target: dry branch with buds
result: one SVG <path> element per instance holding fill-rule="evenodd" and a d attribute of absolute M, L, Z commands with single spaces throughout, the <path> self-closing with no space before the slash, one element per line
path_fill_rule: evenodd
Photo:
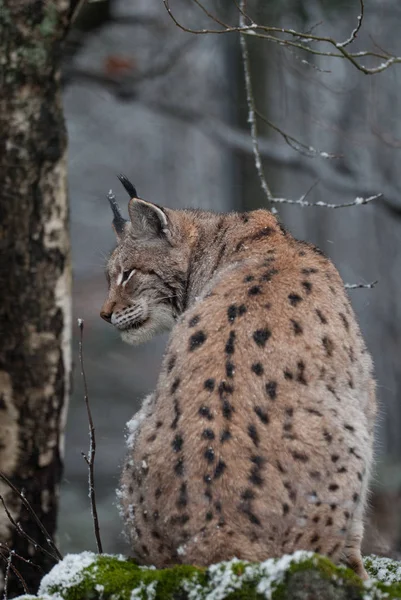
<path fill-rule="evenodd" d="M 96 449 L 95 429 L 90 408 L 87 383 L 84 366 L 83 349 L 83 338 L 84 320 L 79 318 L 78 321 L 78 326 L 80 331 L 79 352 L 79 356 L 81 371 L 81 375 L 83 380 L 84 390 L 84 396 L 89 424 L 89 435 L 90 441 L 88 454 L 81 452 L 84 459 L 88 466 L 89 495 L 91 503 L 91 511 L 93 520 L 95 536 L 99 554 L 103 552 L 96 504 L 96 496 L 94 480 L 94 464 Z"/>

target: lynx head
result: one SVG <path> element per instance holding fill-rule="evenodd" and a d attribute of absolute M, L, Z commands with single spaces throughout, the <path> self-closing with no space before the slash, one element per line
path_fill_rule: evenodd
<path fill-rule="evenodd" d="M 117 239 L 117 245 L 108 262 L 106 272 L 109 285 L 108 297 L 104 303 L 100 314 L 102 318 L 116 327 L 119 331 L 123 340 L 131 344 L 138 344 L 148 340 L 156 334 L 171 329 L 176 319 L 185 307 L 185 278 L 189 256 L 189 249 L 185 241 L 178 211 L 163 208 L 138 198 L 135 187 L 121 174 L 120 180 L 129 194 L 130 200 L 128 205 L 129 221 L 124 220 L 113 195 L 110 191 L 108 198 L 114 215 L 113 226 Z"/>

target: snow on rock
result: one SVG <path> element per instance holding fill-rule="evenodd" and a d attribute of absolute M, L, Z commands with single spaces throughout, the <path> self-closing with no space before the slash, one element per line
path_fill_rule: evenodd
<path fill-rule="evenodd" d="M 42 579 L 39 589 L 39 595 L 47 594 L 51 594 L 55 587 L 61 593 L 66 590 L 81 582 L 83 578 L 83 570 L 87 567 L 91 565 L 96 561 L 97 555 L 92 552 L 87 551 L 80 554 L 68 554 L 62 561 L 55 565 L 51 571 Z"/>
<path fill-rule="evenodd" d="M 211 565 L 206 569 L 183 565 L 159 570 L 153 567 L 139 566 L 133 561 L 120 556 L 100 555 L 90 552 L 74 555 L 68 555 L 43 578 L 38 596 L 22 596 L 19 600 L 111 600 L 171 600 L 178 598 L 185 600 L 232 600 L 255 599 L 276 600 L 289 596 L 282 595 L 308 589 L 309 597 L 321 600 L 401 600 L 401 563 L 389 559 L 372 556 L 365 558 L 365 567 L 372 578 L 363 583 L 351 570 L 336 566 L 323 556 L 304 551 L 298 551 L 293 554 L 267 560 L 260 563 L 252 563 L 234 558 L 228 561 Z"/>

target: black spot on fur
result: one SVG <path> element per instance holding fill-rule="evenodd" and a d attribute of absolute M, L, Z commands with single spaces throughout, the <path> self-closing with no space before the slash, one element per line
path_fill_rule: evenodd
<path fill-rule="evenodd" d="M 204 475 L 203 479 L 206 484 L 210 484 L 212 480 L 211 476 L 209 474 L 205 474 L 207 475 Z"/>
<path fill-rule="evenodd" d="M 292 306 L 297 306 L 298 303 L 302 301 L 302 297 L 295 293 L 292 293 L 288 295 L 288 298 Z"/>
<path fill-rule="evenodd" d="M 232 406 L 228 400 L 224 400 L 223 403 L 222 411 L 223 415 L 224 418 L 231 419 L 233 411 L 233 407 Z"/>
<path fill-rule="evenodd" d="M 333 521 L 332 517 L 328 516 L 330 517 L 327 517 L 326 522 L 326 526 L 331 526 L 333 525 Z"/>
<path fill-rule="evenodd" d="M 220 382 L 218 389 L 219 395 L 221 399 L 225 398 L 228 394 L 232 394 L 234 390 L 234 387 L 230 384 L 223 380 L 223 381 Z"/>
<path fill-rule="evenodd" d="M 340 456 L 339 458 L 339 455 L 335 454 L 334 453 L 331 457 L 332 462 L 335 463 L 339 460 Z"/>
<path fill-rule="evenodd" d="M 277 382 L 273 381 L 269 381 L 269 382 L 265 384 L 265 389 L 267 394 L 271 400 L 275 400 L 277 396 Z"/>
<path fill-rule="evenodd" d="M 291 319 L 292 327 L 293 325 L 293 330 L 295 335 L 300 335 L 303 333 L 303 329 L 299 322 L 298 322 L 293 319 Z"/>
<path fill-rule="evenodd" d="M 213 416 L 209 408 L 205 406 L 201 406 L 198 411 L 201 416 L 208 419 L 209 420 L 213 420 Z"/>
<path fill-rule="evenodd" d="M 246 283 L 249 282 L 253 281 L 256 278 L 252 275 L 249 275 L 245 277 L 243 281 Z"/>
<path fill-rule="evenodd" d="M 175 365 L 176 361 L 176 356 L 174 355 L 169 358 L 167 366 L 167 372 L 170 373 L 173 369 Z"/>
<path fill-rule="evenodd" d="M 344 428 L 348 430 L 348 431 L 355 432 L 355 428 L 351 425 L 347 424 L 344 424 Z"/>
<path fill-rule="evenodd" d="M 188 502 L 187 489 L 187 485 L 185 482 L 181 484 L 180 491 L 177 503 L 177 506 L 180 508 L 186 507 Z"/>
<path fill-rule="evenodd" d="M 283 516 L 287 515 L 289 512 L 290 508 L 288 504 L 287 503 L 283 503 L 282 506 L 283 512 Z"/>
<path fill-rule="evenodd" d="M 189 344 L 189 351 L 193 351 L 198 348 L 205 342 L 207 338 L 206 334 L 202 331 L 198 331 L 190 337 Z"/>
<path fill-rule="evenodd" d="M 264 370 L 262 364 L 260 362 L 252 364 L 251 369 L 256 375 L 260 376 L 263 374 Z"/>
<path fill-rule="evenodd" d="M 312 283 L 308 281 L 304 280 L 306 281 L 302 281 L 302 285 L 306 292 L 306 294 L 310 294 L 312 290 Z"/>
<path fill-rule="evenodd" d="M 327 324 L 327 319 L 322 312 L 318 309 L 316 309 L 316 313 L 320 320 L 322 324 Z"/>
<path fill-rule="evenodd" d="M 171 428 L 174 429 L 176 429 L 178 422 L 179 419 L 181 415 L 181 412 L 179 403 L 177 399 L 174 399 L 174 418 L 171 424 Z"/>
<path fill-rule="evenodd" d="M 342 473 L 346 473 L 347 472 L 347 468 L 344 466 L 340 467 L 338 470 L 337 468 L 337 473 L 342 474 Z"/>
<path fill-rule="evenodd" d="M 171 387 L 170 392 L 172 394 L 174 394 L 178 388 L 180 384 L 180 378 L 177 377 L 174 381 Z"/>
<path fill-rule="evenodd" d="M 273 268 L 271 269 L 270 269 L 263 274 L 260 279 L 261 282 L 267 282 L 271 281 L 272 277 L 280 272 L 277 269 Z"/>
<path fill-rule="evenodd" d="M 253 338 L 256 344 L 261 347 L 265 347 L 266 343 L 271 336 L 271 331 L 267 328 L 262 328 L 264 329 L 259 329 L 254 332 L 253 334 Z"/>
<path fill-rule="evenodd" d="M 183 439 L 181 435 L 179 434 L 177 434 L 172 442 L 172 447 L 175 452 L 179 452 L 182 448 L 183 444 Z"/>
<path fill-rule="evenodd" d="M 226 429 L 222 431 L 220 437 L 220 442 L 223 443 L 226 441 L 227 441 L 232 437 L 230 431 Z"/>
<path fill-rule="evenodd" d="M 210 378 L 204 381 L 204 388 L 208 390 L 209 391 L 213 391 L 215 386 L 215 380 L 212 378 Z"/>
<path fill-rule="evenodd" d="M 211 440 L 215 439 L 215 435 L 213 431 L 210 428 L 206 428 L 202 433 L 202 437 L 205 439 Z"/>
<path fill-rule="evenodd" d="M 292 450 L 291 453 L 294 459 L 299 461 L 305 463 L 309 461 L 309 458 L 305 453 Z"/>
<path fill-rule="evenodd" d="M 249 477 L 249 481 L 254 485 L 258 486 L 262 486 L 264 482 L 263 478 L 261 477 L 259 468 L 257 466 L 253 466 L 250 473 Z"/>
<path fill-rule="evenodd" d="M 248 434 L 249 436 L 252 440 L 255 446 L 258 446 L 260 441 L 260 439 L 256 428 L 255 425 L 251 424 L 249 425 L 248 426 Z"/>
<path fill-rule="evenodd" d="M 234 375 L 235 369 L 235 365 L 230 361 L 226 361 L 226 375 L 228 378 L 232 378 Z"/>
<path fill-rule="evenodd" d="M 235 342 L 235 338 L 236 336 L 234 331 L 231 331 L 229 335 L 229 337 L 226 343 L 225 350 L 225 351 L 228 355 L 232 355 L 234 353 L 235 349 L 234 342 Z"/>
<path fill-rule="evenodd" d="M 318 273 L 318 269 L 310 267 L 308 268 L 303 268 L 301 269 L 301 273 L 306 275 Z"/>
<path fill-rule="evenodd" d="M 328 431 L 327 430 L 323 430 L 323 436 L 324 438 L 327 443 L 331 443 L 333 438 L 332 434 Z"/>
<path fill-rule="evenodd" d="M 204 456 L 209 463 L 211 463 L 213 462 L 215 458 L 215 454 L 213 448 L 209 447 L 209 449 L 208 447 L 204 453 Z"/>
<path fill-rule="evenodd" d="M 188 327 L 193 327 L 197 325 L 200 321 L 200 317 L 199 315 L 195 315 L 190 319 L 188 325 L 190 326 Z"/>
<path fill-rule="evenodd" d="M 323 416 L 322 413 L 317 410 L 313 408 L 305 408 L 305 411 L 311 414 L 321 417 Z"/>
<path fill-rule="evenodd" d="M 339 315 L 341 319 L 346 330 L 349 331 L 349 323 L 346 317 L 343 313 L 339 313 Z"/>
<path fill-rule="evenodd" d="M 327 336 L 325 336 L 322 338 L 322 342 L 327 356 L 330 357 L 333 355 L 334 345 L 334 344 L 331 339 Z"/>
<path fill-rule="evenodd" d="M 317 542 L 320 539 L 318 534 L 314 534 L 310 539 L 310 542 L 313 543 Z"/>
<path fill-rule="evenodd" d="M 226 468 L 226 464 L 224 461 L 220 460 L 219 460 L 216 467 L 214 475 L 215 480 L 216 479 L 220 477 L 222 475 Z"/>
<path fill-rule="evenodd" d="M 282 373 L 284 373 L 284 378 L 287 380 L 291 380 L 293 379 L 293 375 L 291 371 L 287 370 L 286 370 Z"/>
<path fill-rule="evenodd" d="M 354 503 L 358 502 L 359 498 L 359 494 L 358 493 L 354 493 L 353 496 L 353 501 Z"/>
<path fill-rule="evenodd" d="M 211 521 L 213 518 L 213 513 L 212 511 L 208 511 L 205 516 L 205 517 L 207 521 Z"/>
<path fill-rule="evenodd" d="M 164 423 L 160 420 L 159 419 L 156 423 L 156 428 L 160 428 L 163 424 Z"/>
<path fill-rule="evenodd" d="M 250 489 L 248 488 L 244 490 L 241 495 L 241 498 L 246 501 L 255 499 L 255 493 Z"/>
<path fill-rule="evenodd" d="M 260 286 L 252 286 L 248 291 L 248 295 L 252 296 L 255 295 L 261 294 L 262 290 L 261 290 Z"/>
<path fill-rule="evenodd" d="M 238 310 L 236 305 L 234 304 L 233 304 L 228 307 L 227 312 L 228 321 L 231 323 L 234 322 L 234 321 L 237 316 Z"/>
<path fill-rule="evenodd" d="M 247 309 L 245 305 L 243 304 L 239 306 L 238 310 L 238 314 L 239 316 L 243 316 L 247 311 Z"/>
<path fill-rule="evenodd" d="M 329 491 L 337 491 L 339 488 L 338 484 L 333 483 L 328 486 Z"/>
<path fill-rule="evenodd" d="M 254 410 L 256 414 L 264 425 L 269 423 L 269 418 L 267 412 L 260 407 L 255 405 Z"/>
<path fill-rule="evenodd" d="M 162 493 L 162 491 L 160 487 L 158 487 L 157 489 L 156 487 L 155 493 L 155 497 L 156 499 L 160 498 L 160 497 Z"/>
<path fill-rule="evenodd" d="M 305 372 L 305 365 L 303 361 L 299 361 L 297 364 L 298 372 L 297 371 L 297 376 L 296 378 L 298 382 L 304 385 L 307 385 L 307 380 L 306 380 L 304 372 Z"/>
<path fill-rule="evenodd" d="M 179 476 L 182 476 L 184 472 L 184 462 L 182 457 L 180 457 L 176 462 L 174 468 L 175 473 Z"/>
<path fill-rule="evenodd" d="M 183 514 L 185 515 L 179 515 L 171 517 L 170 521 L 172 526 L 179 525 L 184 525 L 188 522 L 190 518 L 188 514 Z"/>

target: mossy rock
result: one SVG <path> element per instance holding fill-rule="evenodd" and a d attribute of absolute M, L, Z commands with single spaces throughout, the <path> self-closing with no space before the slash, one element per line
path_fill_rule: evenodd
<path fill-rule="evenodd" d="M 401 564 L 389 559 L 372 556 L 365 559 L 365 566 L 372 579 L 363 583 L 350 569 L 335 566 L 327 558 L 308 552 L 299 551 L 291 555 L 287 555 L 277 559 L 270 559 L 260 563 L 249 563 L 235 559 L 211 566 L 207 569 L 181 565 L 173 568 L 160 570 L 136 565 L 133 561 L 122 556 L 99 555 L 89 552 L 67 556 L 59 563 L 43 579 L 37 596 L 21 596 L 18 600 L 30 600 L 34 598 L 44 600 L 258 600 L 266 599 L 277 600 L 356 600 L 401 599 Z"/>

